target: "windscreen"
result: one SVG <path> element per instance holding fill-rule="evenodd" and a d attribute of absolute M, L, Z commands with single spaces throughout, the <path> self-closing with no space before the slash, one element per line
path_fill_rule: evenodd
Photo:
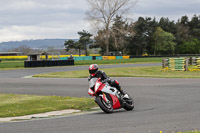
<path fill-rule="evenodd" d="M 92 78 L 91 80 L 90 78 L 89 84 L 89 88 L 95 87 L 94 86 L 98 78 Z"/>

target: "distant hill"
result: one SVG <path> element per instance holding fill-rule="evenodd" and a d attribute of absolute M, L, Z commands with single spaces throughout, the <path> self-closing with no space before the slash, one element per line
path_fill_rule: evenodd
<path fill-rule="evenodd" d="M 47 49 L 49 47 L 59 48 L 63 48 L 64 47 L 64 43 L 66 40 L 70 40 L 68 39 L 38 39 L 36 40 L 28 40 L 16 41 L 4 42 L 0 43 L 0 51 L 4 51 L 9 50 L 13 48 L 16 48 L 20 46 L 25 46 L 29 47 L 33 49 Z M 78 39 L 73 39 L 76 40 Z"/>

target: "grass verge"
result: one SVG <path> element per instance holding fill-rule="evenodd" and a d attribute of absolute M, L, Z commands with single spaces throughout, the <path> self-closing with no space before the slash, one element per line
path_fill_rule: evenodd
<path fill-rule="evenodd" d="M 75 61 L 75 65 L 82 65 L 99 64 L 116 64 L 133 63 L 160 63 L 162 62 L 162 58 L 132 58 L 130 59 L 126 59 L 110 60 L 86 60 L 80 61 L 82 60 L 78 61 L 80 60 Z M 17 69 L 19 68 L 20 69 L 24 68 L 24 60 L 17 60 L 13 61 L 3 60 L 0 63 L 0 70 Z"/>
<path fill-rule="evenodd" d="M 100 64 L 98 65 L 103 64 L 117 64 L 132 63 L 160 63 L 162 62 L 162 58 L 131 58 L 129 59 L 125 59 L 109 60 L 86 60 L 80 61 L 82 60 L 78 61 L 75 61 L 75 65 L 85 65 L 96 64 Z"/>
<path fill-rule="evenodd" d="M 52 111 L 68 109 L 88 110 L 96 106 L 96 105 L 93 99 L 87 98 L 66 97 L 54 96 L 43 96 L 27 95 L 7 94 L 0 94 L 0 118 L 7 117 L 22 116 L 27 115 L 40 113 Z"/>
<path fill-rule="evenodd" d="M 149 66 L 147 67 L 133 67 L 115 68 L 111 68 L 103 69 L 101 70 L 105 71 L 108 76 L 113 77 L 149 77 L 168 78 L 200 78 L 200 71 L 179 71 L 163 70 L 162 67 L 158 66 Z M 32 76 L 34 77 L 38 77 L 57 78 L 84 78 L 89 76 L 88 70 L 80 70 L 78 71 L 62 72 L 48 73 L 36 75 Z"/>
<path fill-rule="evenodd" d="M 14 68 L 12 69 L 20 68 L 24 68 L 24 61 L 1 61 L 0 64 L 0 69 L 3 70 L 11 69 Z"/>

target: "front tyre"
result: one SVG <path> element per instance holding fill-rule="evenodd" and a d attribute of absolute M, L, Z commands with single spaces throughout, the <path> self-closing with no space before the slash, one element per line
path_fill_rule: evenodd
<path fill-rule="evenodd" d="M 112 113 L 113 111 L 112 101 L 109 99 L 112 98 L 108 96 L 110 95 L 106 95 L 106 96 L 109 101 L 109 103 L 106 103 L 106 100 L 105 102 L 101 96 L 97 96 L 96 98 L 96 102 L 102 110 L 106 113 Z"/>

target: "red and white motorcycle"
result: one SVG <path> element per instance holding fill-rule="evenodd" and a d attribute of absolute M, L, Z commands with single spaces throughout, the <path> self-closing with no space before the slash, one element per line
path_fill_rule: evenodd
<path fill-rule="evenodd" d="M 115 87 L 111 87 L 106 81 L 106 83 L 102 83 L 100 78 L 93 78 L 89 80 L 89 87 L 88 94 L 95 97 L 95 101 L 99 106 L 105 113 L 112 113 L 114 109 L 125 108 L 123 109 L 130 111 L 128 110 L 133 110 L 134 106 L 134 104 L 133 100 L 128 93 L 125 92 L 125 94 L 123 97 L 121 94 Z"/>

